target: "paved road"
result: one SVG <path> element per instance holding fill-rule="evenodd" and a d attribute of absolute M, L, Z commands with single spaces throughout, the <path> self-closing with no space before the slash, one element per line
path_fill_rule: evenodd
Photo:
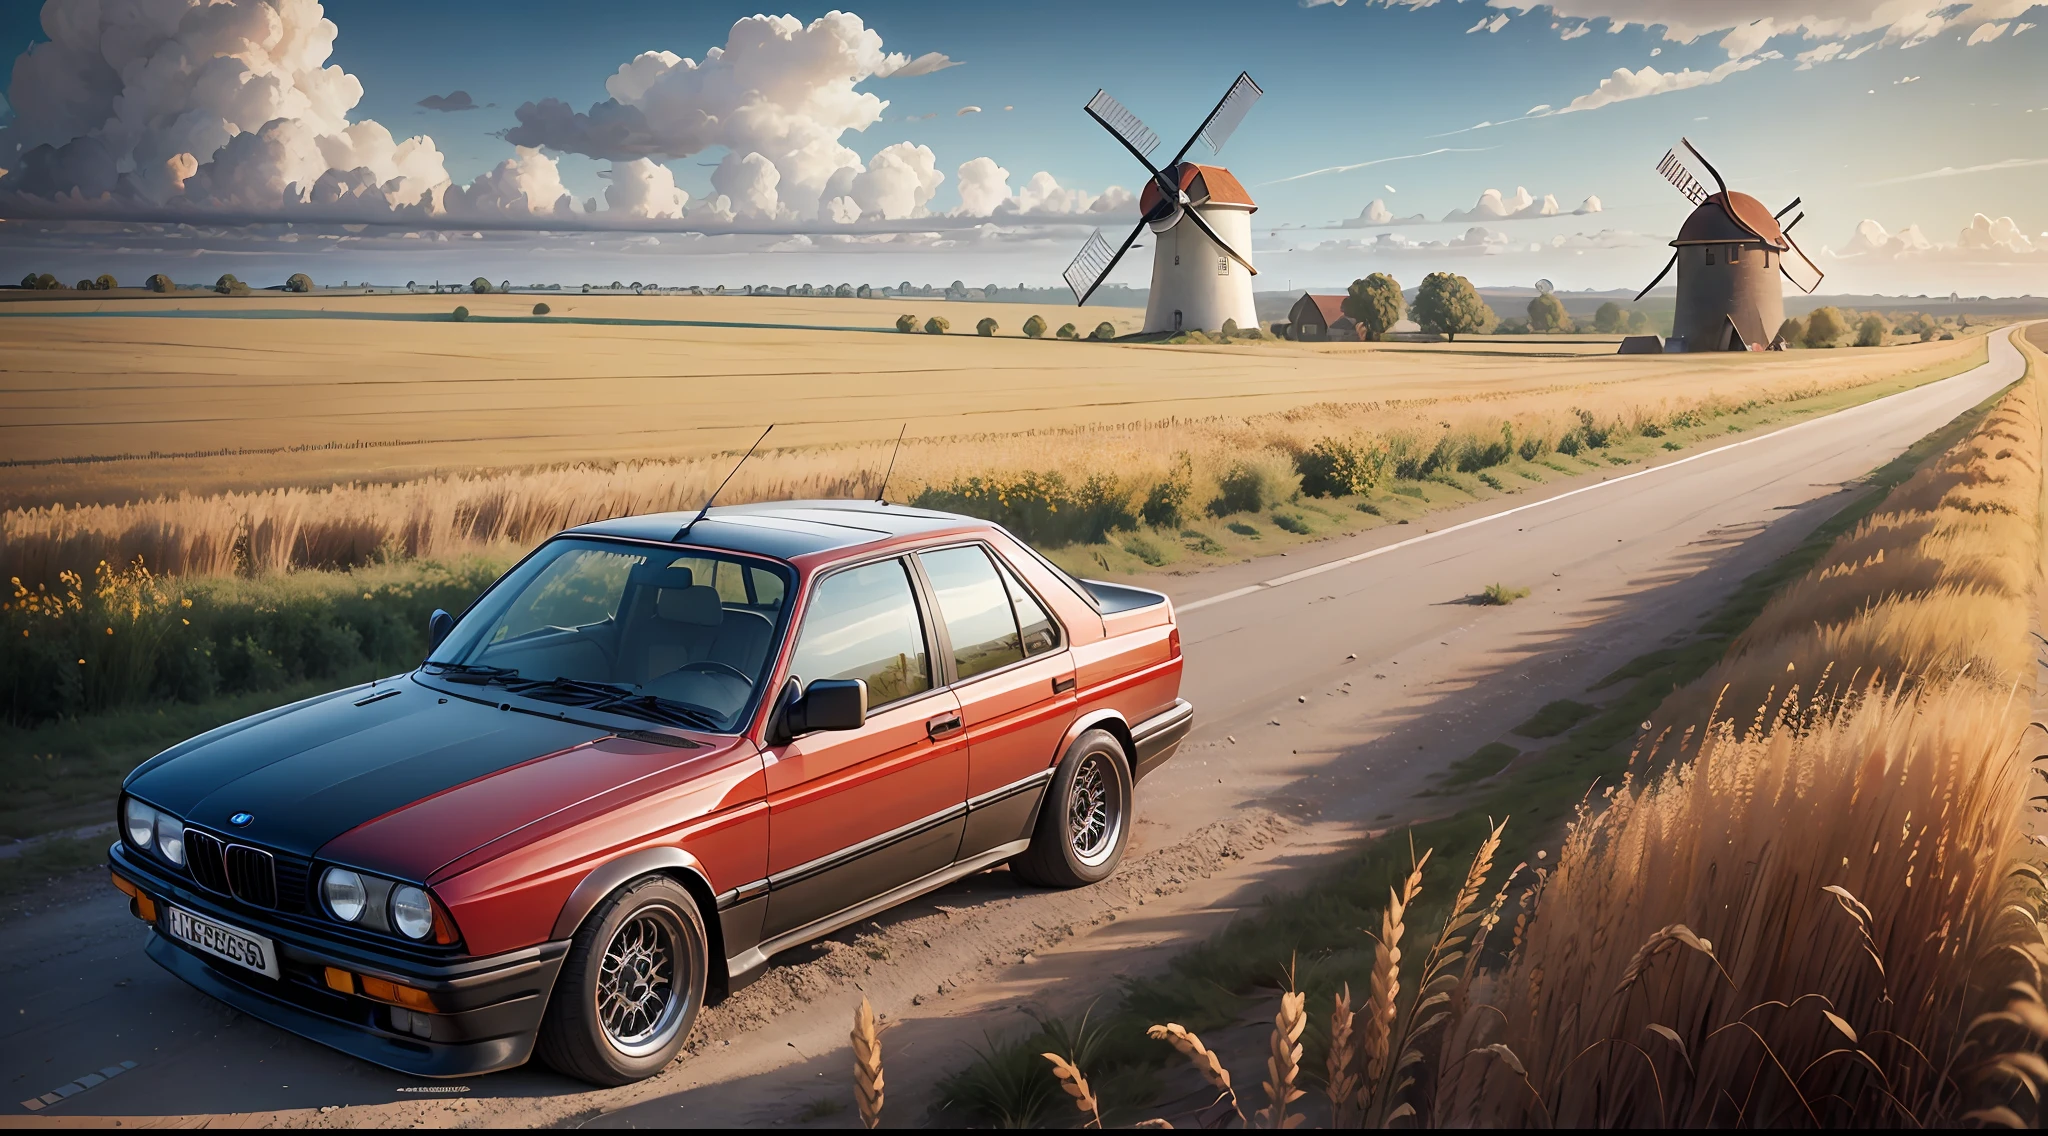
<path fill-rule="evenodd" d="M 1180 758 L 1143 786 L 1135 858 L 1168 854 L 1194 833 L 1258 806 L 1349 832 L 1405 802 L 1426 773 L 1488 741 L 1543 701 L 1577 692 L 1614 665 L 1686 629 L 1741 577 L 1788 549 L 1835 507 L 1841 488 L 2020 375 L 2021 357 L 1998 333 L 1987 365 L 1958 377 L 1638 472 L 1532 491 L 1529 503 L 1503 510 L 1499 501 L 1415 526 L 1384 529 L 1266 560 L 1162 581 L 1181 605 L 1188 666 L 1185 691 L 1203 717 Z M 143 932 L 112 893 L 0 924 L 0 1115 L 27 1116 L 19 1102 L 126 1061 L 135 1066 L 37 1115 L 151 1117 L 236 1113 L 292 1123 L 541 1122 L 580 1119 L 629 1124 L 786 1121 L 838 1058 L 804 1059 L 845 1045 L 841 1014 L 787 1014 L 711 1039 L 714 1049 L 641 1086 L 599 1094 L 527 1069 L 476 1081 L 457 1102 L 418 1105 L 417 1084 L 242 1018 L 170 978 L 142 955 Z M 856 984 L 904 1026 L 900 1038 L 929 1038 L 944 1055 L 915 1069 L 890 1068 L 892 1100 L 904 1100 L 961 1057 L 958 1044 L 971 1015 L 1014 1000 L 1017 976 L 987 969 L 997 931 L 1073 919 L 1088 896 L 1016 895 L 997 875 L 959 884 L 904 913 L 891 961 L 858 980 L 815 979 L 812 997 L 857 999 Z M 919 924 L 979 903 L 984 944 L 946 940 Z M 1501 610 L 1461 602 L 1491 582 L 1535 589 L 1529 600 Z M 1171 894 L 1143 910 L 1155 922 L 1176 913 Z M 1197 889 L 1179 914 L 1218 900 Z"/>

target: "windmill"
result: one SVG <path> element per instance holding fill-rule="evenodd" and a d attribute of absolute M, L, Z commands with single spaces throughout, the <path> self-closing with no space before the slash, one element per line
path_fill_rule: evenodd
<path fill-rule="evenodd" d="M 1656 170 L 1696 207 L 1678 231 L 1671 260 L 1635 299 L 1639 300 L 1676 267 L 1678 271 L 1676 313 L 1666 351 L 1761 350 L 1780 346 L 1773 341 L 1784 314 L 1780 273 L 1804 293 L 1812 293 L 1825 276 L 1791 239 L 1790 232 L 1805 216 L 1803 212 L 1781 227 L 1780 220 L 1800 204 L 1799 197 L 1774 214 L 1754 197 L 1729 189 L 1719 172 L 1684 137 L 1657 165 Z M 1704 182 L 1710 177 L 1720 192 L 1709 193 Z"/>
<path fill-rule="evenodd" d="M 1113 250 L 1098 228 L 1063 274 L 1079 304 L 1084 304 L 1148 227 L 1154 234 L 1154 268 L 1143 331 L 1219 330 L 1227 320 L 1247 329 L 1259 326 L 1253 300 L 1250 215 L 1257 207 L 1228 169 L 1184 160 L 1199 138 L 1217 155 L 1263 92 L 1247 73 L 1241 74 L 1197 130 L 1162 169 L 1149 158 L 1159 144 L 1159 136 L 1102 89 L 1083 108 L 1145 166 L 1149 178 L 1140 199 L 1141 219 L 1121 245 Z"/>

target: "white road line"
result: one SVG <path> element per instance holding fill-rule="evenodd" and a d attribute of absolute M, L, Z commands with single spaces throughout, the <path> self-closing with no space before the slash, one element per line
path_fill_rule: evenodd
<path fill-rule="evenodd" d="M 1502 520 L 1515 514 L 1553 504 L 1578 495 L 1604 489 L 1743 447 L 1777 438 L 1802 429 L 1826 423 L 1924 391 L 1934 384 L 1928 384 L 1840 411 L 1799 422 L 1767 434 L 1757 436 L 1559 494 L 1555 496 L 1474 519 L 1354 555 L 1322 563 L 1301 570 L 1199 600 L 1176 605 L 1176 613 L 1185 613 L 1298 581 L 1480 525 Z M 1993 332 L 1993 336 L 2008 339 L 2016 327 Z M 1950 377 L 1961 378 L 1974 372 L 1977 367 Z M 1992 366 L 1989 349 L 1984 367 Z"/>

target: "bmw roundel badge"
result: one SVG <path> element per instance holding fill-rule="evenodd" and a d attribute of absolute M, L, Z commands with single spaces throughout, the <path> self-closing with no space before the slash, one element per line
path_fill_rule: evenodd
<path fill-rule="evenodd" d="M 246 812 L 238 812 L 229 817 L 229 823 L 236 827 L 247 827 L 254 819 L 253 814 Z"/>

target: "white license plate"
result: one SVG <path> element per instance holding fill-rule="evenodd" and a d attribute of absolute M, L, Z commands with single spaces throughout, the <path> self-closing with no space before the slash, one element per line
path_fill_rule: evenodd
<path fill-rule="evenodd" d="M 174 906 L 167 905 L 164 925 L 173 937 L 205 953 L 277 979 L 281 978 L 275 945 L 270 939 L 207 919 Z"/>

